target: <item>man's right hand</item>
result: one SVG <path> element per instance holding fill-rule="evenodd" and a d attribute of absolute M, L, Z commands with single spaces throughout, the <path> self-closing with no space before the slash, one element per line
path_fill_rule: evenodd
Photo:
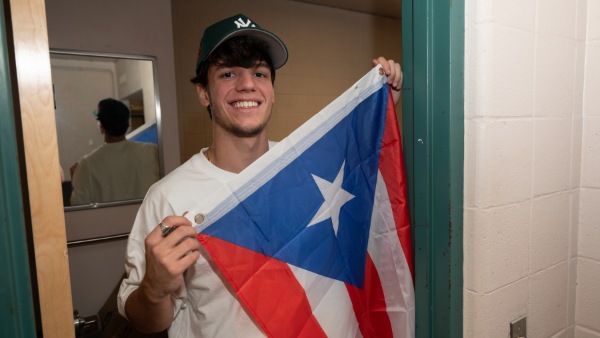
<path fill-rule="evenodd" d="M 168 216 L 161 221 L 163 225 L 176 227 L 168 236 L 164 237 L 159 225 L 145 238 L 146 271 L 139 288 L 133 292 L 127 300 L 125 306 L 125 311 L 128 318 L 138 330 L 146 333 L 159 332 L 169 327 L 173 317 L 173 303 L 169 294 L 174 292 L 182 285 L 184 272 L 197 261 L 200 255 L 200 244 L 196 237 L 197 233 L 189 220 L 182 216 Z"/>
<path fill-rule="evenodd" d="M 196 237 L 197 233 L 189 220 L 182 216 L 167 216 L 161 223 L 175 228 L 168 237 L 164 237 L 160 226 L 157 226 L 147 237 L 145 241 L 146 255 L 146 272 L 141 286 L 147 294 L 150 300 L 156 301 L 167 296 L 178 289 L 183 282 L 183 272 L 189 267 L 194 264 L 199 257 L 199 252 L 200 244 Z"/>

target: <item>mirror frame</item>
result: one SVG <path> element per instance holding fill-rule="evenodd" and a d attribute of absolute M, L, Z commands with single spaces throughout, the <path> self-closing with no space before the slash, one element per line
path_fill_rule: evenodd
<path fill-rule="evenodd" d="M 153 56 L 115 53 L 84 51 L 65 49 L 56 49 L 50 48 L 50 58 L 54 55 L 60 55 L 67 56 L 104 58 L 123 59 L 147 61 L 151 61 L 153 76 L 153 81 L 157 130 L 157 143 L 159 155 L 159 178 L 164 177 L 164 159 L 162 139 L 162 130 L 161 115 L 158 74 L 158 58 Z M 119 201 L 103 202 L 72 206 L 64 206 L 64 212 L 111 207 L 132 204 L 140 204 L 144 199 L 132 199 Z M 57 99 L 53 96 L 54 101 Z"/>

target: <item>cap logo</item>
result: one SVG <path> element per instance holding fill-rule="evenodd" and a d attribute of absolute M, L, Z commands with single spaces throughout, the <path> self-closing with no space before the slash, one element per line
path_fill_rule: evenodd
<path fill-rule="evenodd" d="M 236 24 L 237 28 L 237 29 L 251 27 L 255 27 L 254 23 L 253 25 L 250 19 L 248 19 L 245 23 L 242 18 L 238 18 L 234 23 Z"/>

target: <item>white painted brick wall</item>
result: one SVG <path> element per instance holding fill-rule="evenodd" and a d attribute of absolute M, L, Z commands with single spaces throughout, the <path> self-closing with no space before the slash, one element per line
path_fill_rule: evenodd
<path fill-rule="evenodd" d="M 530 337 L 600 337 L 600 186 L 600 0 L 466 0 L 465 33 L 465 204 L 464 320 L 465 337 L 508 337 L 510 321 L 528 315 L 528 332 Z"/>

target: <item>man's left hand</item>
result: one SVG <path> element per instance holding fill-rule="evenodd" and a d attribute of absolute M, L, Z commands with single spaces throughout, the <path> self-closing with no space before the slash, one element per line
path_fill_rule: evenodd
<path fill-rule="evenodd" d="M 381 65 L 387 77 L 387 82 L 392 89 L 393 100 L 395 105 L 398 103 L 400 95 L 403 78 L 403 76 L 400 64 L 391 59 L 387 59 L 383 57 L 381 57 L 372 60 L 374 65 Z"/>

